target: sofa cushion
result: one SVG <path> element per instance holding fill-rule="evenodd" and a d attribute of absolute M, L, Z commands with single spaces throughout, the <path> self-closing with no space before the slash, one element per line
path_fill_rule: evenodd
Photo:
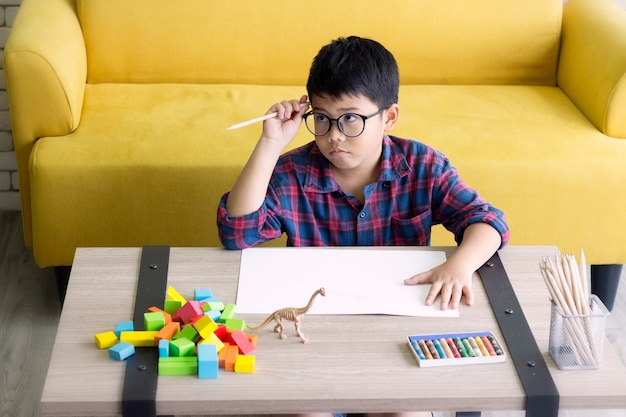
<path fill-rule="evenodd" d="M 164 243 L 173 246 L 220 246 L 215 225 L 216 209 L 220 195 L 230 189 L 260 135 L 260 124 L 226 132 L 228 125 L 263 114 L 273 102 L 302 94 L 301 87 L 171 84 L 159 85 L 101 84 L 87 86 L 82 123 L 73 134 L 39 139 L 31 157 L 35 249 L 46 244 L 46 251 L 36 251 L 40 265 L 65 257 L 68 264 L 73 260 L 65 248 L 79 246 L 133 246 Z M 622 190 L 621 167 L 606 163 L 606 154 L 617 160 L 626 160 L 626 149 L 621 142 L 600 134 L 557 87 L 525 86 L 401 86 L 400 97 L 400 121 L 392 134 L 422 141 L 446 153 L 468 183 L 505 212 L 512 232 L 511 244 L 557 245 L 564 252 L 578 253 L 580 241 L 591 260 L 619 259 L 621 248 L 602 244 L 604 237 L 626 228 L 626 219 L 610 201 L 615 190 Z M 595 215 L 609 216 L 612 221 L 598 222 L 598 229 L 575 227 Z M 433 244 L 454 244 L 449 234 L 438 231 L 433 235 Z M 303 127 L 291 147 L 311 141 L 310 135 Z M 171 236 L 168 242 L 161 241 L 154 236 Z M 602 198 L 589 199 L 584 196 L 601 194 Z M 558 219 L 552 215 L 555 211 L 563 214 Z M 547 239 L 545 229 L 554 231 Z"/>
<path fill-rule="evenodd" d="M 277 85 L 304 85 L 312 58 L 321 46 L 340 36 L 358 35 L 379 40 L 394 54 L 399 62 L 403 84 L 526 84 L 555 85 L 561 28 L 562 0 L 391 0 L 365 3 L 360 0 L 319 0 L 312 5 L 292 0 L 275 0 L 263 7 L 258 7 L 258 0 L 221 1 L 189 0 L 178 2 L 167 0 L 78 0 L 78 13 L 87 49 L 89 83 L 114 82 L 141 82 L 233 83 Z"/>

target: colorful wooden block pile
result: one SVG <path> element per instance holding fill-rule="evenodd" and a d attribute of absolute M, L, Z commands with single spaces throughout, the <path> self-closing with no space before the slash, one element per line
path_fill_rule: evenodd
<path fill-rule="evenodd" d="M 159 352 L 158 375 L 196 375 L 200 378 L 217 378 L 219 368 L 240 373 L 250 373 L 255 371 L 255 356 L 249 354 L 256 348 L 257 337 L 244 332 L 245 322 L 235 317 L 236 305 L 223 303 L 214 297 L 210 288 L 196 289 L 194 293 L 194 300 L 187 300 L 169 285 L 163 307 L 151 307 L 144 315 L 144 328 L 135 330 L 133 320 L 117 323 L 113 331 L 102 332 L 95 335 L 95 342 L 99 349 L 107 349 L 111 358 L 118 360 L 124 360 L 135 353 L 135 347 L 157 347 Z"/>

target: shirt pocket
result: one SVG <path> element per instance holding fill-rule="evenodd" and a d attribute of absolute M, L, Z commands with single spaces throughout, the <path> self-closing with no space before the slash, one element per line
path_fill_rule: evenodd
<path fill-rule="evenodd" d="M 407 218 L 391 217 L 391 235 L 389 245 L 410 245 L 427 246 L 430 242 L 430 234 L 432 222 L 432 213 L 429 208 L 415 216 Z"/>

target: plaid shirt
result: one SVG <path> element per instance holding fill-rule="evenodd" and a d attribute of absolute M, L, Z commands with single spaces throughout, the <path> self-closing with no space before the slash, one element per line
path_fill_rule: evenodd
<path fill-rule="evenodd" d="M 355 197 L 344 192 L 333 179 L 329 161 L 323 156 L 314 142 L 281 155 L 271 178 L 264 203 L 256 212 L 239 217 L 229 217 L 225 208 L 228 193 L 224 194 L 218 208 L 217 219 L 220 239 L 227 249 L 243 249 L 277 238 L 286 233 L 288 246 L 376 246 L 429 245 L 432 225 L 442 224 L 455 235 L 456 242 L 460 243 L 464 231 L 470 224 L 481 222 L 491 224 L 501 235 L 503 247 L 508 241 L 509 230 L 502 212 L 487 202 L 459 178 L 457 171 L 443 154 L 422 143 L 390 136 L 384 136 L 380 169 L 378 180 L 364 188 L 365 201 L 364 205 Z"/>

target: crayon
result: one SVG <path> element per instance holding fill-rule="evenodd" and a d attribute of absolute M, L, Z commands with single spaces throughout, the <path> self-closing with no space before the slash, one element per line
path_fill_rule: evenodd
<path fill-rule="evenodd" d="M 478 346 L 474 338 L 472 337 L 470 337 L 466 339 L 470 345 L 473 350 L 476 357 L 480 357 L 483 356 L 481 351 Z"/>
<path fill-rule="evenodd" d="M 418 356 L 420 360 L 426 360 L 426 358 L 423 353 L 417 341 L 413 339 L 411 341 L 411 346 Z"/>
<path fill-rule="evenodd" d="M 486 336 L 482 336 L 481 338 L 490 356 L 497 356 L 492 344 Z"/>
<path fill-rule="evenodd" d="M 445 338 L 442 338 L 438 340 L 447 358 L 453 358 L 455 357 L 452 350 L 450 348 Z"/>
<path fill-rule="evenodd" d="M 489 335 L 488 338 L 492 345 L 497 355 L 501 355 L 504 354 L 504 353 L 501 347 L 493 335 Z"/>
<path fill-rule="evenodd" d="M 441 344 L 440 344 L 439 340 L 435 339 L 431 341 L 432 342 L 436 349 L 438 354 L 441 359 L 446 359 L 447 357 L 447 356 Z"/>
<path fill-rule="evenodd" d="M 424 340 L 419 340 L 419 342 L 418 343 L 422 351 L 422 352 L 426 358 L 427 359 L 433 359 L 432 355 L 429 350 Z"/>
<path fill-rule="evenodd" d="M 440 359 L 438 352 L 433 343 L 431 340 L 426 340 L 426 345 L 428 348 L 431 354 L 433 359 Z"/>
<path fill-rule="evenodd" d="M 460 338 L 458 337 L 456 337 L 452 340 L 454 341 L 461 356 L 462 357 L 467 357 L 469 356 Z"/>
<path fill-rule="evenodd" d="M 462 339 L 463 346 L 464 346 L 467 353 L 468 357 L 472 357 L 476 356 L 474 351 L 467 338 L 463 338 L 465 339 Z"/>
<path fill-rule="evenodd" d="M 479 336 L 474 337 L 474 338 L 479 349 L 483 357 L 484 356 L 490 356 L 490 354 L 487 349 L 482 340 Z"/>
<path fill-rule="evenodd" d="M 454 357 L 455 358 L 459 358 L 461 357 L 460 353 L 457 348 L 457 347 L 454 342 L 451 338 L 447 338 L 449 339 L 446 339 L 446 343 L 447 343 Z"/>

